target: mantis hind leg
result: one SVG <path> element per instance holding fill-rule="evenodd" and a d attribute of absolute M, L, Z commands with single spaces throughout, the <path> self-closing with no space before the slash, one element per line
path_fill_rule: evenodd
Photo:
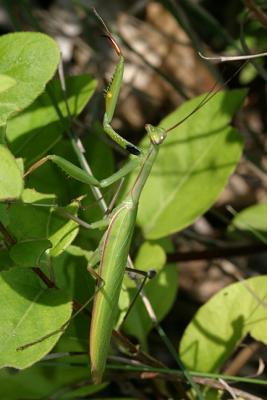
<path fill-rule="evenodd" d="M 45 335 L 40 337 L 34 341 L 25 344 L 21 346 L 16 349 L 17 351 L 21 351 L 33 346 L 44 341 L 45 340 L 61 332 L 64 332 L 67 328 L 70 322 L 79 314 L 83 311 L 86 311 L 86 308 L 93 300 L 96 294 L 102 289 L 105 284 L 104 280 L 89 266 L 88 265 L 87 269 L 92 275 L 94 277 L 97 279 L 97 286 L 95 291 L 93 295 L 83 304 L 79 306 L 78 310 L 74 312 L 74 313 L 60 328 L 53 331 Z"/>
<path fill-rule="evenodd" d="M 132 268 L 127 267 L 126 270 L 129 274 L 130 278 L 135 279 L 134 275 L 140 275 L 144 278 L 143 279 L 130 304 L 126 313 L 123 318 L 121 325 L 123 325 L 136 301 L 139 295 L 142 291 L 147 281 L 155 277 L 157 272 L 153 269 L 146 271 L 139 270 Z"/>

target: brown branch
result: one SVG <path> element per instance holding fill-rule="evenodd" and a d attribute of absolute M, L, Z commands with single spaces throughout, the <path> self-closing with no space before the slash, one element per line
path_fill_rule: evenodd
<path fill-rule="evenodd" d="M 187 261 L 212 259 L 217 258 L 240 257 L 261 252 L 267 252 L 267 246 L 263 243 L 252 243 L 248 244 L 245 244 L 226 247 L 217 247 L 201 250 L 172 253 L 167 253 L 167 262 L 177 262 L 181 261 L 185 262 Z"/>
<path fill-rule="evenodd" d="M 167 374 L 156 372 L 151 372 L 131 371 L 127 370 L 125 374 L 127 378 L 151 379 L 161 379 L 165 381 L 173 382 L 180 381 L 184 382 L 185 378 L 182 373 L 178 373 Z M 225 393 L 227 390 L 226 385 L 219 381 L 214 379 L 194 376 L 192 378 L 197 384 L 224 391 Z M 234 387 L 230 386 L 231 392 L 245 400 L 265 400 L 261 397 L 259 397 Z M 125 372 L 120 369 L 120 375 Z M 114 375 L 114 373 L 109 373 L 109 375 Z M 111 368 L 115 370 L 117 368 L 113 367 Z M 227 382 L 227 376 L 225 380 Z"/>
<path fill-rule="evenodd" d="M 17 241 L 16 240 L 8 231 L 2 223 L 0 223 L 0 231 L 4 237 L 4 240 L 11 245 L 15 245 Z"/>
<path fill-rule="evenodd" d="M 236 375 L 239 371 L 251 358 L 262 346 L 262 343 L 258 342 L 254 342 L 249 345 L 244 347 L 237 355 L 230 364 L 226 369 L 225 367 L 224 374 L 227 375 Z"/>
<path fill-rule="evenodd" d="M 146 353 L 146 352 L 142 351 L 139 345 L 135 345 L 125 336 L 120 332 L 115 330 L 112 331 L 112 336 L 124 346 L 130 354 L 131 354 L 139 361 L 144 364 L 157 368 L 166 368 L 166 367 L 163 363 Z"/>
<path fill-rule="evenodd" d="M 193 377 L 194 381 L 199 384 L 202 385 L 206 385 L 213 388 L 221 390 L 226 391 L 226 387 L 221 383 L 215 380 L 209 379 L 207 378 Z M 256 396 L 239 389 L 237 389 L 231 386 L 231 391 L 237 396 L 244 399 L 245 400 L 264 400 L 263 398 Z"/>
<path fill-rule="evenodd" d="M 33 267 L 32 270 L 45 284 L 49 289 L 58 289 L 58 288 L 54 282 L 47 277 L 41 269 L 37 267 Z M 72 300 L 73 304 L 73 309 L 76 311 L 78 311 L 84 306 L 75 300 Z M 88 316 L 92 315 L 85 309 L 84 309 L 80 312 L 82 312 Z"/>
<path fill-rule="evenodd" d="M 35 274 L 44 282 L 47 287 L 51 289 L 51 288 L 58 289 L 58 288 L 55 283 L 48 278 L 41 269 L 37 267 L 33 267 L 32 269 Z"/>

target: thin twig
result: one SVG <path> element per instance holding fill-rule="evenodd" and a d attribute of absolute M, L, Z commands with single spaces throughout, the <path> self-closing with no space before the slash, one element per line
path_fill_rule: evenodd
<path fill-rule="evenodd" d="M 15 245 L 17 241 L 16 240 L 8 231 L 2 223 L 0 221 L 0 231 L 4 237 L 4 240 L 11 245 Z"/>
<path fill-rule="evenodd" d="M 35 274 L 42 280 L 49 289 L 58 289 L 57 285 L 51 280 L 47 277 L 41 269 L 37 267 L 33 267 L 32 269 Z M 81 311 L 87 315 L 92 315 L 85 309 L 84 309 L 82 304 L 75 300 L 72 300 L 73 305 L 73 309 L 78 312 L 81 308 L 83 310 Z"/>
<path fill-rule="evenodd" d="M 181 371 L 174 372 L 173 369 L 170 374 L 168 373 L 153 371 L 148 369 L 147 371 L 137 370 L 141 367 L 136 367 L 131 364 L 131 369 L 127 369 L 125 365 L 120 367 L 113 365 L 108 365 L 108 369 L 116 370 L 120 370 L 120 373 L 126 374 L 127 378 L 151 379 L 155 379 L 155 378 L 164 380 L 164 382 L 170 381 L 173 382 L 178 380 L 184 382 L 185 379 Z M 192 378 L 197 384 L 224 391 L 225 393 L 226 389 L 225 384 L 217 380 L 210 378 L 201 377 L 197 376 L 192 372 Z M 261 397 L 255 396 L 245 391 L 235 388 L 231 386 L 231 390 L 238 398 L 238 396 L 245 400 L 265 400 Z M 224 379 L 225 383 L 228 379 L 227 375 Z M 125 358 L 125 363 L 127 364 L 126 360 Z"/>
<path fill-rule="evenodd" d="M 193 377 L 194 381 L 201 385 L 206 385 L 212 388 L 213 388 L 221 390 L 226 391 L 226 389 L 224 385 L 221 382 L 210 379 L 197 377 Z M 232 392 L 237 396 L 245 400 L 265 400 L 261 397 L 255 396 L 249 393 L 239 389 L 231 387 Z"/>
<path fill-rule="evenodd" d="M 240 370 L 254 355 L 263 345 L 262 343 L 258 342 L 254 342 L 250 344 L 242 348 L 242 349 L 233 360 L 224 370 L 224 374 L 229 375 L 237 375 Z"/>

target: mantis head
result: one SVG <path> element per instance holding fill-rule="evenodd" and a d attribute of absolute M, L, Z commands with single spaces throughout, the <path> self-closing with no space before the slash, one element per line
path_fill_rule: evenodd
<path fill-rule="evenodd" d="M 153 144 L 158 145 L 162 143 L 165 139 L 167 135 L 167 133 L 166 129 L 160 127 L 156 127 L 149 124 L 146 124 L 145 127 L 146 130 L 148 135 L 149 135 L 150 140 Z"/>

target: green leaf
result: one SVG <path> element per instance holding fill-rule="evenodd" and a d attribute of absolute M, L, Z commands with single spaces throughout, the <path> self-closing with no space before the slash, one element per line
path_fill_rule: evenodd
<path fill-rule="evenodd" d="M 251 64 L 249 63 L 240 71 L 240 75 L 239 80 L 242 85 L 249 85 L 257 76 L 257 71 L 255 67 Z M 262 67 L 263 69 L 263 64 Z"/>
<path fill-rule="evenodd" d="M 230 285 L 219 292 L 215 295 L 204 305 L 200 308 L 186 329 L 182 338 L 180 345 L 180 352 L 181 358 L 187 368 L 195 371 L 216 372 L 225 362 L 248 333 L 255 339 L 267 344 L 267 311 L 266 307 L 267 285 L 267 275 L 252 278 Z"/>
<path fill-rule="evenodd" d="M 12 247 L 10 255 L 13 260 L 22 266 L 32 267 L 37 263 L 42 253 L 51 246 L 50 255 L 55 257 L 65 250 L 73 241 L 76 237 L 79 231 L 79 225 L 74 221 L 57 214 L 57 212 L 52 212 L 55 201 L 55 195 L 39 193 L 31 189 L 26 189 L 23 193 L 22 198 L 24 202 L 17 202 L 6 207 L 7 216 L 4 220 L 9 223 L 6 225 L 9 232 L 19 243 Z M 65 208 L 70 214 L 77 215 L 78 205 L 75 201 Z M 4 216 L 4 210 L 0 215 L 0 221 L 2 213 Z"/>
<path fill-rule="evenodd" d="M 22 192 L 23 188 L 23 180 L 21 171 L 18 166 L 15 159 L 9 150 L 4 146 L 0 144 L 0 200 L 7 200 L 19 198 Z"/>
<path fill-rule="evenodd" d="M 61 86 L 59 80 L 54 80 L 48 84 L 44 93 L 26 110 L 9 121 L 7 128 L 7 138 L 13 153 L 22 157 L 26 160 L 27 167 L 45 154 L 62 138 L 62 134 L 70 127 L 70 122 L 67 111 Z M 66 83 L 67 99 L 71 116 L 74 118 L 78 116 L 88 102 L 95 90 L 96 86 L 96 81 L 89 75 L 81 75 L 66 78 Z M 60 110 L 62 117 L 60 120 L 57 110 Z"/>
<path fill-rule="evenodd" d="M 63 290 L 45 288 L 41 285 L 40 280 L 31 270 L 18 268 L 13 268 L 9 271 L 5 271 L 0 274 L 0 288 L 2 301 L 2 305 L 0 311 L 0 318 L 1 322 L 0 329 L 0 367 L 6 367 L 6 366 L 23 369 L 31 365 L 39 360 L 47 354 L 53 347 L 61 335 L 62 331 L 42 341 L 23 350 L 18 351 L 19 347 L 35 341 L 61 327 L 70 317 L 72 310 L 72 305 L 66 294 Z"/>
<path fill-rule="evenodd" d="M 20 202 L 10 205 L 7 209 L 9 220 L 7 227 L 8 230 L 11 234 L 18 242 L 26 240 L 43 239 L 47 239 L 47 229 L 49 221 L 50 211 L 50 207 L 42 206 L 38 207 L 29 203 L 18 203 Z M 43 201 L 39 200 L 39 205 L 41 205 Z M 44 197 L 44 203 L 47 199 Z M 50 202 L 50 198 L 46 201 Z"/>
<path fill-rule="evenodd" d="M 4 74 L 0 74 L 0 93 L 1 93 L 9 89 L 17 84 L 17 81 L 9 76 Z"/>
<path fill-rule="evenodd" d="M 44 240 L 30 240 L 22 241 L 14 245 L 10 250 L 9 254 L 12 260 L 18 265 L 24 267 L 35 267 L 39 265 L 40 258 L 47 249 L 52 247 L 50 240 L 42 239 Z"/>
<path fill-rule="evenodd" d="M 160 149 L 158 157 L 153 167 L 151 175 L 142 192 L 138 214 L 138 222 L 142 227 L 145 237 L 149 239 L 154 239 L 163 237 L 180 230 L 191 224 L 213 204 L 226 184 L 229 177 L 235 168 L 240 157 L 243 145 L 241 137 L 236 130 L 228 126 L 234 113 L 238 110 L 246 93 L 243 89 L 226 92 L 220 92 L 185 122 L 170 132 L 168 137 Z M 161 127 L 169 128 L 189 114 L 195 108 L 199 105 L 204 96 L 201 96 L 183 104 L 180 108 L 171 114 L 160 123 Z M 148 144 L 147 138 L 141 145 Z"/>
<path fill-rule="evenodd" d="M 46 84 L 53 76 L 59 63 L 60 55 L 58 46 L 54 40 L 48 36 L 41 33 L 33 32 L 20 32 L 0 36 L 0 73 L 5 81 L 6 90 L 0 92 L 0 125 L 5 124 L 8 118 L 25 108 L 43 91 Z M 11 85 L 11 81 L 15 81 L 15 84 Z"/>
<path fill-rule="evenodd" d="M 152 269 L 157 270 L 157 275 L 147 283 L 144 290 L 156 314 L 160 322 L 170 310 L 174 302 L 178 285 L 178 279 L 177 270 L 175 265 L 165 265 L 166 261 L 166 256 L 163 248 L 158 244 L 145 242 L 139 250 L 135 263 L 136 268 L 145 271 Z M 138 338 L 145 347 L 146 343 L 146 338 L 153 326 L 149 316 L 140 298 L 138 298 L 135 303 L 122 327 L 125 332 Z M 121 312 L 119 324 L 120 323 L 137 291 L 136 287 L 128 277 L 125 277 L 122 292 L 120 297 L 119 306 Z"/>
<path fill-rule="evenodd" d="M 258 239 L 262 241 L 267 245 L 267 204 L 260 204 L 249 207 L 237 214 L 236 214 L 228 228 L 228 233 L 232 236 L 244 238 L 244 236 L 251 238 Z"/>

